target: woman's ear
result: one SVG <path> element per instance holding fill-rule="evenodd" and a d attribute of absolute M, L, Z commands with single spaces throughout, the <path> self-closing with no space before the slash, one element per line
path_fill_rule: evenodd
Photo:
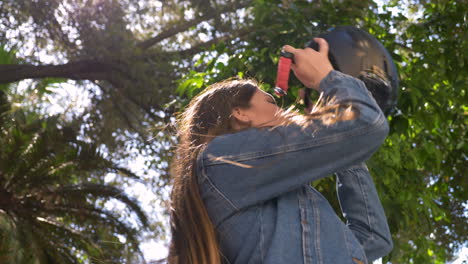
<path fill-rule="evenodd" d="M 238 107 L 234 107 L 236 108 L 233 108 L 231 115 L 237 119 L 239 121 L 244 122 L 242 123 L 247 123 L 251 121 L 251 120 L 250 116 L 246 113 L 246 111 Z"/>

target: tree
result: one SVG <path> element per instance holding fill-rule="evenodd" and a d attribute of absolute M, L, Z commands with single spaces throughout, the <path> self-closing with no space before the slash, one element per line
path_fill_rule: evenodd
<path fill-rule="evenodd" d="M 0 23 L 5 29 L 28 28 L 12 36 L 0 37 L 10 50 L 27 46 L 36 48 L 12 65 L 0 65 L 0 83 L 7 83 L 32 78 L 65 78 L 79 81 L 83 90 L 88 90 L 92 95 L 93 104 L 79 118 L 83 119 L 81 127 L 89 137 L 95 138 L 97 144 L 104 143 L 117 159 L 129 156 L 124 150 L 127 142 L 134 140 L 130 137 L 114 137 L 127 129 L 139 135 L 138 148 L 145 148 L 147 153 L 169 160 L 171 154 L 158 146 L 148 143 L 149 138 L 167 142 L 174 141 L 166 135 L 148 133 L 148 123 L 158 127 L 165 127 L 170 121 L 170 117 L 179 105 L 173 93 L 174 87 L 173 81 L 182 76 L 185 70 L 180 61 L 189 59 L 196 53 L 209 47 L 214 43 L 235 39 L 239 42 L 246 31 L 237 23 L 239 16 L 236 11 L 248 5 L 250 1 L 145 1 L 113 0 L 93 1 L 85 0 L 75 1 L 61 0 L 27 1 L 7 0 L 0 3 Z M 54 55 L 53 65 L 41 61 L 38 50 Z M 158 164 L 152 163 L 147 166 L 162 172 L 161 181 L 167 182 L 167 172 L 158 168 Z"/>
<path fill-rule="evenodd" d="M 86 260 L 90 263 L 123 263 L 139 257 L 138 236 L 141 227 L 148 228 L 149 224 L 145 214 L 136 201 L 128 196 L 120 189 L 105 183 L 102 177 L 107 173 L 112 172 L 135 178 L 137 177 L 127 170 L 119 167 L 102 157 L 95 144 L 77 140 L 76 135 L 69 127 L 59 125 L 56 117 L 40 120 L 32 114 L 27 114 L 20 110 L 12 111 L 7 101 L 6 94 L 0 90 L 0 168 L 0 263 L 81 263 Z M 117 213 L 104 207 L 105 201 L 114 200 L 126 205 L 128 213 L 132 213 L 140 222 L 140 226 L 132 226 L 129 220 L 118 216 Z M 125 244 L 119 240 L 118 235 L 122 235 L 126 239 Z"/>

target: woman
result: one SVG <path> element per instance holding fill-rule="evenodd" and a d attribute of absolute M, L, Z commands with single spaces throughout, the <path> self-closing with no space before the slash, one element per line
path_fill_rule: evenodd
<path fill-rule="evenodd" d="M 324 39 L 315 39 L 320 45 L 319 53 L 311 49 L 297 49 L 285 45 L 284 50 L 293 53 L 295 62 L 292 67 L 295 74 L 306 87 L 322 92 L 322 105 L 316 106 L 311 115 L 301 115 L 281 110 L 270 95 L 262 91 L 253 81 L 233 80 L 214 84 L 192 100 L 179 119 L 179 143 L 172 165 L 173 183 L 171 217 L 172 238 L 168 263 L 368 263 L 388 253 L 393 246 L 385 215 L 368 171 L 364 163 L 379 147 L 388 133 L 388 125 L 382 112 L 361 81 L 333 70 L 328 58 L 328 45 Z M 310 182 L 326 177 L 336 172 L 338 198 L 347 223 L 341 221 L 323 196 L 310 186 Z"/>

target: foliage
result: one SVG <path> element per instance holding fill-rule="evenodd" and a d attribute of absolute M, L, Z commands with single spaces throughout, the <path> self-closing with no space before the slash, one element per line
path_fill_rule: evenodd
<path fill-rule="evenodd" d="M 59 124 L 56 117 L 40 120 L 32 114 L 25 114 L 22 110 L 11 111 L 5 93 L 0 91 L 0 182 L 0 263 L 84 263 L 118 263 L 129 262 L 139 256 L 138 237 L 139 227 L 147 228 L 149 224 L 145 214 L 134 199 L 130 198 L 120 189 L 104 183 L 103 176 L 111 172 L 130 177 L 137 177 L 128 171 L 103 158 L 95 144 L 84 142 L 76 139 L 76 135 L 69 127 Z M 112 211 L 104 207 L 104 202 L 113 200 L 122 203 L 140 222 L 138 228 Z M 118 236 L 123 236 L 126 241 L 122 243 Z"/>
<path fill-rule="evenodd" d="M 0 64 L 12 64 L 16 63 L 16 59 L 14 50 L 7 50 L 3 45 L 0 45 Z M 0 91 L 3 91 L 8 89 L 8 84 L 0 84 Z"/>

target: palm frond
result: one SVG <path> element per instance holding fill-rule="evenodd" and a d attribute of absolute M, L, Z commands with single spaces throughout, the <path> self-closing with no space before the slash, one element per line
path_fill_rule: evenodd
<path fill-rule="evenodd" d="M 60 241 L 63 249 L 71 253 L 68 255 L 74 255 L 72 251 L 80 250 L 86 253 L 97 257 L 102 254 L 102 251 L 97 243 L 96 243 L 88 236 L 81 232 L 74 230 L 68 226 L 60 222 L 50 219 L 40 217 L 36 217 L 35 225 L 41 230 L 49 230 L 48 235 L 54 237 L 53 241 Z"/>
<path fill-rule="evenodd" d="M 6 93 L 1 90 L 0 91 L 0 129 L 2 129 L 5 125 L 6 120 L 7 122 L 8 116 L 8 112 L 10 111 L 11 107 L 10 108 L 10 103 L 6 94 Z"/>
<path fill-rule="evenodd" d="M 55 206 L 51 208 L 43 209 L 40 211 L 45 215 L 56 217 L 54 218 L 60 217 L 72 219 L 76 225 L 83 226 L 89 223 L 93 223 L 93 225 L 104 225 L 115 232 L 119 234 L 125 235 L 129 241 L 133 244 L 137 244 L 137 230 L 132 227 L 128 225 L 112 212 L 107 210 L 88 206 L 89 207 L 80 207 L 74 208 L 69 206 Z"/>
<path fill-rule="evenodd" d="M 47 228 L 44 228 L 44 225 L 38 224 L 36 221 L 33 226 L 34 239 L 38 241 L 47 259 L 45 263 L 76 264 L 81 263 L 65 245 L 58 243 L 62 241 L 56 239 L 58 238 Z"/>
<path fill-rule="evenodd" d="M 50 191 L 49 194 L 53 194 L 60 195 L 66 194 L 67 197 L 82 197 L 88 195 L 104 198 L 114 198 L 122 202 L 130 208 L 137 216 L 141 223 L 145 227 L 149 226 L 148 220 L 146 214 L 142 210 L 137 201 L 124 193 L 124 191 L 112 186 L 105 185 L 101 184 L 85 183 L 83 184 L 62 186 Z"/>
<path fill-rule="evenodd" d="M 143 228 L 149 228 L 148 218 L 136 200 L 130 197 L 117 187 L 103 184 L 105 175 L 110 172 L 116 172 L 128 178 L 139 180 L 138 176 L 129 170 L 118 166 L 112 161 L 105 159 L 97 146 L 78 140 L 61 129 L 56 117 L 39 120 L 32 120 L 19 110 L 14 113 L 9 112 L 2 117 L 13 121 L 0 123 L 0 196 L 4 201 L 0 201 L 0 211 L 9 215 L 9 221 L 16 226 L 12 230 L 0 224 L 0 234 L 11 232 L 9 247 L 3 246 L 2 236 L 0 240 L 0 262 L 7 258 L 2 258 L 2 250 L 8 248 L 5 255 L 15 263 L 29 263 L 20 258 L 27 252 L 29 257 L 38 263 L 62 263 L 69 264 L 80 263 L 86 256 L 91 263 L 121 263 L 126 258 L 131 258 L 141 253 L 138 246 L 138 230 L 114 212 L 103 208 L 103 204 L 98 202 L 114 199 L 124 204 L 129 212 L 134 214 Z M 120 243 L 118 235 L 125 236 L 126 243 Z"/>

